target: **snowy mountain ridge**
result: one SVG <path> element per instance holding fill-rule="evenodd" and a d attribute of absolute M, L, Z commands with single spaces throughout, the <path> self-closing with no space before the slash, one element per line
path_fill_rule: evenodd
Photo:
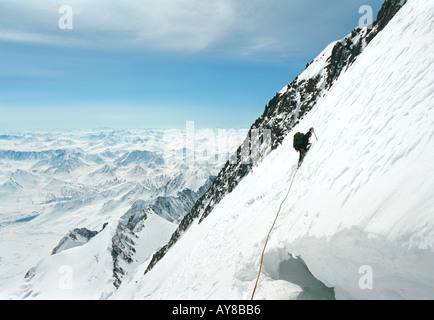
<path fill-rule="evenodd" d="M 276 94 L 266 106 L 264 112 L 252 125 L 243 143 L 219 173 L 212 186 L 194 206 L 192 210 L 183 219 L 168 243 L 155 254 L 147 269 L 148 272 L 165 254 L 170 248 L 191 225 L 198 216 L 202 222 L 224 196 L 233 191 L 240 181 L 272 150 L 276 149 L 299 122 L 317 103 L 327 92 L 338 79 L 340 75 L 348 69 L 374 37 L 383 29 L 406 1 L 386 0 L 383 5 L 374 24 L 372 29 L 366 28 L 357 28 L 342 40 L 331 43 L 307 67 L 305 71 Z M 261 149 L 261 156 L 251 157 L 252 161 L 245 163 L 244 158 L 243 146 L 253 154 L 257 148 Z M 271 132 L 270 137 L 264 137 L 267 130 Z M 260 133 L 254 134 L 255 129 Z"/>
<path fill-rule="evenodd" d="M 287 132 L 303 131 L 314 125 L 318 135 L 300 170 L 296 170 L 297 156 L 292 147 L 292 134 L 282 135 L 282 142 L 261 161 L 244 175 L 235 175 L 238 184 L 232 188 L 223 173 L 231 165 L 226 165 L 214 182 L 215 189 L 197 203 L 203 203 L 198 211 L 182 229 L 182 222 L 178 230 L 178 236 L 150 266 L 140 265 L 134 275 L 124 281 L 112 298 L 131 299 L 249 299 L 258 273 L 262 248 L 271 224 L 292 180 L 295 184 L 283 207 L 265 252 L 264 263 L 255 299 L 301 299 L 305 298 L 370 299 L 434 299 L 434 280 L 431 270 L 434 263 L 434 200 L 432 174 L 434 107 L 433 76 L 434 55 L 431 44 L 433 38 L 434 2 L 426 0 L 412 0 L 405 3 L 401 1 L 386 1 L 379 17 L 391 17 L 390 21 L 375 23 L 381 29 L 352 63 L 344 68 L 327 93 L 316 98 L 314 107 L 307 99 L 306 110 L 312 106 Z M 284 100 L 278 98 L 286 92 L 285 87 L 273 102 L 269 117 L 261 117 L 281 124 Z M 224 181 L 229 191 L 219 198 L 218 181 Z M 313 64 L 305 71 L 315 73 Z M 340 52 L 330 46 L 327 52 Z M 206 219 L 200 219 L 208 207 Z M 331 298 L 327 288 L 334 290 Z M 312 278 L 322 282 L 320 287 Z"/>

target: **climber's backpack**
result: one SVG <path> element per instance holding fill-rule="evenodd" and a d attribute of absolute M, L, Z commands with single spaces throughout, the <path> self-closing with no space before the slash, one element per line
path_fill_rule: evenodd
<path fill-rule="evenodd" d="M 304 144 L 305 138 L 303 133 L 297 132 L 294 136 L 293 141 L 293 145 L 294 149 L 298 151 Z"/>

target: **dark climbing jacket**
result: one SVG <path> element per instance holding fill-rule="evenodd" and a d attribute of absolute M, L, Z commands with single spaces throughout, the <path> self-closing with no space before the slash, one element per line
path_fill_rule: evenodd
<path fill-rule="evenodd" d="M 307 147 L 309 143 L 309 138 L 311 137 L 311 133 L 310 131 L 305 134 L 298 132 L 294 135 L 293 142 L 293 146 L 295 150 L 299 151 L 302 149 L 306 150 Z"/>

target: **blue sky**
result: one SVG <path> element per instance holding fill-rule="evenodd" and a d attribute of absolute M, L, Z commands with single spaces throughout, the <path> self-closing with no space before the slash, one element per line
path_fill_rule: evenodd
<path fill-rule="evenodd" d="M 194 120 L 197 127 L 225 128 L 247 128 L 263 111 L 264 107 L 277 91 L 293 80 L 316 55 L 330 42 L 342 38 L 357 26 L 362 15 L 358 9 L 363 5 L 371 5 L 375 18 L 383 0 L 220 0 L 216 1 L 200 0 L 57 0 L 0 0 L 0 131 L 64 128 L 184 127 L 186 121 Z M 64 16 L 58 10 L 63 4 L 72 9 L 73 30 L 61 30 L 59 20 Z"/>

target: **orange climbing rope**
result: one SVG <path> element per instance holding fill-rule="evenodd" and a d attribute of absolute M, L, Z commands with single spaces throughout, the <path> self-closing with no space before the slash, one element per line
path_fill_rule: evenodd
<path fill-rule="evenodd" d="M 264 255 L 271 233 L 274 228 L 276 222 L 281 210 L 282 206 L 287 199 L 293 184 L 296 175 L 298 171 L 299 167 L 297 167 L 297 169 L 294 174 L 289 187 L 286 195 L 284 199 L 281 203 L 277 212 L 273 223 L 268 233 L 262 252 L 261 257 L 260 266 L 258 274 L 254 288 L 252 293 L 251 300 L 253 300 L 257 287 L 261 272 L 263 263 Z"/>

